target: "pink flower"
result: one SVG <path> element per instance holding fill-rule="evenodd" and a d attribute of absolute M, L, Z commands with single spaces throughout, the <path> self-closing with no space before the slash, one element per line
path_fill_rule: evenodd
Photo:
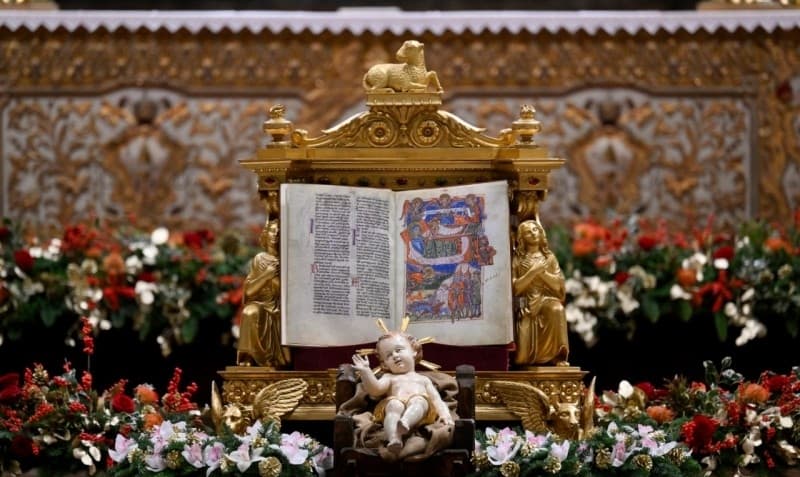
<path fill-rule="evenodd" d="M 625 464 L 626 461 L 632 452 L 626 448 L 625 441 L 627 436 L 623 433 L 619 433 L 616 437 L 617 438 L 617 442 L 612 450 L 612 458 L 613 456 L 612 465 L 614 467 L 619 467 Z"/>
<path fill-rule="evenodd" d="M 127 438 L 121 434 L 117 434 L 114 449 L 109 449 L 109 455 L 114 462 L 119 463 L 125 460 L 130 452 L 138 447 L 138 446 L 135 440 Z"/>
<path fill-rule="evenodd" d="M 152 472 L 160 472 L 166 469 L 166 464 L 162 456 L 158 453 L 144 455 L 144 459 L 146 466 L 146 468 Z"/>
<path fill-rule="evenodd" d="M 208 476 L 218 468 L 224 455 L 225 447 L 221 442 L 215 442 L 214 444 L 205 448 L 203 452 L 203 459 L 206 466 L 208 466 L 206 474 Z"/>
<path fill-rule="evenodd" d="M 196 442 L 191 445 L 185 445 L 183 450 L 181 454 L 187 462 L 191 465 L 196 468 L 202 468 L 204 465 L 202 448 L 198 442 Z"/>
<path fill-rule="evenodd" d="M 308 437 L 296 431 L 290 434 L 282 434 L 279 449 L 287 458 L 290 464 L 295 465 L 300 465 L 306 462 L 310 452 L 305 447 L 308 442 Z"/>
<path fill-rule="evenodd" d="M 325 470 L 332 469 L 333 467 L 333 451 L 330 447 L 323 446 L 321 451 L 314 455 L 312 459 L 312 464 L 316 471 L 318 475 L 325 475 Z"/>
<path fill-rule="evenodd" d="M 555 442 L 551 444 L 550 449 L 549 455 L 556 459 L 559 462 L 563 462 L 567 458 L 569 451 L 570 447 L 570 443 L 568 440 L 564 440 L 561 444 Z"/>
<path fill-rule="evenodd" d="M 530 432 L 530 431 L 525 430 L 525 437 L 526 443 L 535 449 L 542 447 L 546 442 L 548 438 L 547 435 L 537 435 Z"/>
<path fill-rule="evenodd" d="M 493 465 L 500 465 L 514 458 L 522 445 L 522 440 L 518 438 L 517 434 L 509 428 L 504 428 L 498 433 L 486 431 L 487 438 L 494 439 L 494 445 L 487 446 L 486 453 L 489 460 Z"/>
<path fill-rule="evenodd" d="M 253 449 L 252 456 L 250 447 L 247 443 L 243 443 L 237 450 L 230 453 L 226 456 L 237 465 L 236 466 L 240 472 L 244 473 L 253 463 L 265 459 L 260 456 L 263 449 Z M 301 463 L 306 461 L 304 458 Z"/>

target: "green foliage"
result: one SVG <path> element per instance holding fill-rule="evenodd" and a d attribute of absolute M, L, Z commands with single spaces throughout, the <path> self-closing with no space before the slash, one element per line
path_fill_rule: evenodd
<path fill-rule="evenodd" d="M 130 229 L 103 229 L 87 225 L 67 227 L 61 237 L 22 239 L 26 236 L 6 220 L 6 227 L 0 227 L 0 298 L 0 339 L 20 340 L 46 329 L 73 334 L 78 332 L 80 316 L 88 316 L 96 329 L 131 328 L 145 341 L 159 337 L 166 355 L 173 346 L 192 343 L 205 325 L 213 321 L 222 322 L 229 329 L 241 302 L 241 287 L 249 261 L 259 251 L 255 246 L 246 244 L 237 236 L 227 233 L 217 240 L 211 231 L 201 230 L 170 233 L 164 229 L 148 233 Z"/>

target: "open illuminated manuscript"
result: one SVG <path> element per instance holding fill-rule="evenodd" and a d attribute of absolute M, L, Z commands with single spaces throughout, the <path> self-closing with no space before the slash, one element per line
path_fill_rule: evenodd
<path fill-rule="evenodd" d="M 377 317 L 396 327 L 404 316 L 409 316 L 417 334 L 436 335 L 439 342 L 454 345 L 506 344 L 513 340 L 511 313 L 508 192 L 505 180 L 471 185 L 394 192 L 386 189 L 304 184 L 284 184 L 281 189 L 281 221 L 284 233 L 281 262 L 293 264 L 282 269 L 282 318 L 283 344 L 305 346 L 337 346 L 363 343 L 374 339 L 371 325 Z"/>

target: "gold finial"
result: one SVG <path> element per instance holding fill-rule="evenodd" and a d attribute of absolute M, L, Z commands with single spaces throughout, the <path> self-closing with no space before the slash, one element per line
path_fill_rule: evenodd
<path fill-rule="evenodd" d="M 281 104 L 277 104 L 269 108 L 269 119 L 263 123 L 263 132 L 271 135 L 272 142 L 267 147 L 284 147 L 290 145 L 289 138 L 293 130 L 292 122 L 285 119 L 286 107 Z"/>
<path fill-rule="evenodd" d="M 520 108 L 520 118 L 512 123 L 512 130 L 517 137 L 519 145 L 534 146 L 537 144 L 533 141 L 533 136 L 537 133 L 541 131 L 541 123 L 535 119 L 535 110 L 533 106 L 524 103 Z"/>

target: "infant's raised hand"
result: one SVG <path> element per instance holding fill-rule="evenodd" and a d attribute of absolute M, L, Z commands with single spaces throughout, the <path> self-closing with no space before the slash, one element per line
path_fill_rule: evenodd
<path fill-rule="evenodd" d="M 370 367 L 368 358 L 365 356 L 354 354 L 352 358 L 354 368 L 359 371 L 363 371 L 371 369 Z"/>

